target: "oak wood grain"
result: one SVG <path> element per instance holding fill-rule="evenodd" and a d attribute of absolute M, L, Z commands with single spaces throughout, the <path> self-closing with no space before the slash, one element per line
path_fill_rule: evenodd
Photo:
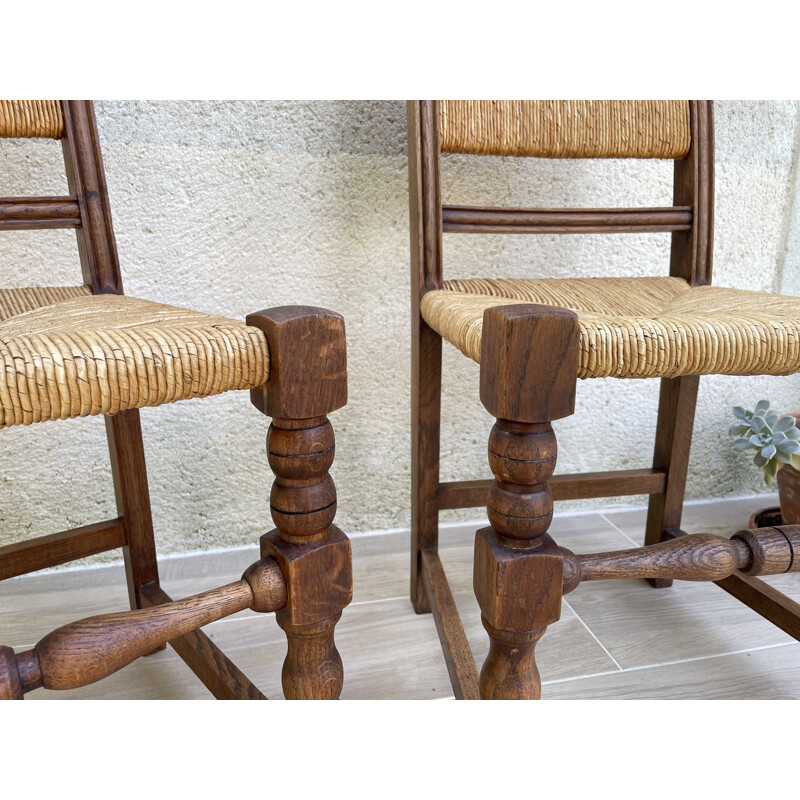
<path fill-rule="evenodd" d="M 783 656 L 790 637 L 715 585 L 687 582 L 665 592 L 650 592 L 638 580 L 586 582 L 564 601 L 561 619 L 537 645 L 537 662 L 543 678 L 543 699 L 578 697 L 609 699 L 628 697 L 741 699 L 792 696 L 800 685 L 792 664 L 798 656 Z M 408 531 L 354 537 L 355 599 L 337 625 L 336 642 L 347 671 L 341 699 L 434 699 L 453 695 L 432 616 L 417 616 L 404 595 L 407 584 Z M 29 647 L 37 638 L 65 621 L 75 606 L 83 617 L 126 606 L 121 565 L 26 576 L 0 585 L 0 642 Z M 98 683 L 65 693 L 40 689 L 26 695 L 27 700 L 124 699 L 213 699 L 170 647 L 165 652 L 140 660 Z M 204 631 L 271 699 L 281 698 L 281 663 L 286 651 L 285 637 L 272 616 L 246 611 L 209 625 Z M 442 526 L 439 553 L 473 653 L 481 664 L 490 646 L 471 587 L 474 525 Z M 259 556 L 256 547 L 182 556 L 161 561 L 162 579 L 173 597 L 182 597 L 225 582 Z M 622 549 L 632 544 L 598 514 L 557 515 L 550 530 L 559 543 L 576 552 Z M 696 530 L 710 530 L 715 522 L 730 530 L 745 523 L 751 511 L 770 500 L 755 498 L 688 505 L 686 515 Z M 644 524 L 643 508 L 637 512 L 605 512 L 633 535 Z M 800 591 L 796 574 L 765 578 L 797 601 Z M 581 620 L 624 667 L 649 667 L 621 673 Z M 660 667 L 659 663 L 677 659 L 696 660 Z M 745 648 L 750 650 L 735 657 L 720 654 Z M 663 682 L 660 674 L 680 670 Z"/>
<path fill-rule="evenodd" d="M 484 314 L 481 348 L 480 401 L 497 420 L 489 436 L 489 464 L 495 477 L 489 491 L 487 511 L 491 527 L 478 531 L 475 541 L 473 584 L 491 646 L 480 673 L 480 691 L 482 699 L 539 699 L 542 682 L 535 661 L 535 646 L 549 625 L 560 619 L 564 556 L 547 534 L 553 516 L 553 501 L 548 482 L 556 467 L 557 443 L 550 421 L 573 413 L 578 363 L 578 316 L 564 309 L 532 304 L 489 308 Z"/>
<path fill-rule="evenodd" d="M 19 662 L 28 666 L 27 684 L 31 688 L 42 686 L 47 689 L 60 690 L 74 689 L 103 679 L 171 640 L 186 635 L 198 628 L 246 608 L 262 611 L 275 611 L 287 604 L 286 587 L 280 567 L 273 559 L 252 564 L 241 580 L 191 597 L 145 609 L 94 616 L 62 626 L 41 639 L 32 650 L 18 656 Z M 0 675 L 0 695 L 4 677 Z M 13 676 L 6 676 L 10 680 L 13 691 Z"/>
<path fill-rule="evenodd" d="M 794 638 L 800 641 L 800 604 L 768 583 L 739 572 L 715 582 L 720 587 Z M 669 539 L 681 539 L 690 535 L 679 529 L 672 529 L 665 532 L 665 537 Z M 796 565 L 792 571 L 797 571 L 800 565 Z"/>
<path fill-rule="evenodd" d="M 0 646 L 0 700 L 23 700 L 23 692 L 19 674 L 16 655 L 11 647 L 5 646 Z"/>
<path fill-rule="evenodd" d="M 351 602 L 353 589 L 351 545 L 346 535 L 333 524 L 337 505 L 335 485 L 328 472 L 335 454 L 335 436 L 326 415 L 347 403 L 346 341 L 343 317 L 335 312 L 313 307 L 293 306 L 268 309 L 248 316 L 247 322 L 265 332 L 270 351 L 270 375 L 266 386 L 251 391 L 251 401 L 263 413 L 274 417 L 267 438 L 267 455 L 275 477 L 270 497 L 271 513 L 276 529 L 260 537 L 262 559 L 275 558 L 286 580 L 287 602 L 275 617 L 287 636 L 288 648 L 282 671 L 282 685 L 286 699 L 338 699 L 343 684 L 344 668 L 334 642 L 334 630 L 343 608 Z"/>
<path fill-rule="evenodd" d="M 0 547 L 0 580 L 2 580 L 93 555 L 124 546 L 126 541 L 123 519 L 117 518 L 112 520 L 92 524 Z"/>
<path fill-rule="evenodd" d="M 693 285 L 705 285 L 711 283 L 713 257 L 714 169 L 714 145 L 713 104 L 709 101 L 691 101 L 690 108 L 692 143 L 687 157 L 674 162 L 673 202 L 675 206 L 689 206 L 693 211 L 691 229 L 672 233 L 670 275 L 682 277 Z"/>
<path fill-rule="evenodd" d="M 489 308 L 484 312 L 480 371 L 480 399 L 490 414 L 500 419 L 523 423 L 544 423 L 571 415 L 574 411 L 579 352 L 579 334 L 576 314 L 568 309 L 535 304 L 518 304 Z"/>
<path fill-rule="evenodd" d="M 266 700 L 267 698 L 202 630 L 195 630 L 171 640 L 169 644 L 212 694 L 217 700 Z M 141 588 L 140 595 L 144 605 L 158 605 L 171 602 L 171 598 L 157 584 L 147 584 Z"/>
<path fill-rule="evenodd" d="M 246 321 L 247 325 L 259 328 L 265 333 L 270 350 L 270 374 L 268 382 L 261 388 L 251 390 L 251 401 L 263 413 L 273 417 L 303 419 L 325 415 L 345 405 L 347 401 L 347 386 L 345 328 L 342 316 L 326 309 L 307 306 L 284 306 L 264 310 L 248 315 Z"/>

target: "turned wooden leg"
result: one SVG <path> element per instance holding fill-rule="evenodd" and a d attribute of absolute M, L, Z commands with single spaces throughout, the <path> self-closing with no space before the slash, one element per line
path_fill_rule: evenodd
<path fill-rule="evenodd" d="M 274 557 L 282 569 L 287 588 L 287 605 L 275 614 L 288 639 L 288 652 L 282 671 L 282 683 L 286 699 L 338 699 L 343 683 L 342 661 L 334 645 L 334 627 L 344 607 L 352 600 L 352 559 L 349 539 L 332 523 L 336 512 L 336 489 L 328 471 L 334 459 L 334 432 L 325 415 L 346 404 L 346 363 L 344 323 L 340 315 L 322 309 L 292 306 L 267 310 L 247 317 L 247 323 L 265 331 L 270 348 L 270 375 L 267 385 L 250 393 L 253 404 L 273 419 L 267 439 L 268 462 L 276 476 L 270 498 L 271 512 L 276 529 L 261 537 L 262 558 Z"/>
<path fill-rule="evenodd" d="M 492 627 L 483 616 L 482 622 L 490 638 L 490 650 L 480 674 L 480 687 L 482 699 L 541 699 L 541 681 L 534 655 L 534 649 L 536 644 L 546 631 L 546 626 L 528 631 L 503 631 Z"/>
<path fill-rule="evenodd" d="M 544 306 L 520 305 L 489 309 L 484 313 L 481 364 L 481 401 L 497 419 L 489 438 L 489 462 L 495 477 L 489 493 L 488 514 L 491 527 L 479 530 L 475 538 L 474 587 L 491 647 L 480 674 L 480 690 L 482 699 L 539 699 L 541 684 L 533 650 L 549 624 L 559 620 L 564 573 L 564 555 L 547 534 L 554 507 L 547 482 L 556 467 L 557 445 L 550 421 L 573 413 L 577 372 L 578 342 L 577 317 L 570 311 Z"/>
<path fill-rule="evenodd" d="M 330 618 L 310 625 L 294 625 L 284 620 L 279 623 L 287 635 L 288 651 L 282 673 L 282 682 L 285 696 L 289 699 L 338 699 L 343 683 L 343 664 L 334 642 L 334 628 L 340 617 L 340 613 Z"/>
<path fill-rule="evenodd" d="M 271 495 L 272 517 L 278 529 L 263 536 L 261 542 L 262 557 L 274 556 L 283 569 L 288 588 L 288 604 L 275 615 L 288 638 L 289 648 L 282 675 L 286 699 L 337 699 L 341 690 L 343 678 L 342 663 L 334 644 L 334 626 L 352 596 L 351 550 L 349 540 L 332 522 L 336 512 L 335 486 L 327 471 L 334 457 L 334 431 L 327 420 L 319 418 L 294 424 L 312 423 L 311 427 L 285 429 L 288 419 L 276 419 L 270 428 L 268 439 L 269 462 L 276 476 Z"/>

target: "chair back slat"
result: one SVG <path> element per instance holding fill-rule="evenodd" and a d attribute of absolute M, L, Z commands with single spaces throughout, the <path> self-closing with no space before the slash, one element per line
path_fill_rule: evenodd
<path fill-rule="evenodd" d="M 64 117 L 61 102 L 56 100 L 0 100 L 0 138 L 46 138 L 59 139 L 64 136 Z"/>
<path fill-rule="evenodd" d="M 29 230 L 78 227 L 81 223 L 79 204 L 76 197 L 40 197 L 0 198 L 0 230 Z"/>
<path fill-rule="evenodd" d="M 507 101 L 474 100 L 470 101 L 440 101 L 440 119 L 441 151 L 485 155 L 529 156 L 551 158 L 639 158 L 682 159 L 688 154 L 691 144 L 690 106 L 687 101 Z"/>

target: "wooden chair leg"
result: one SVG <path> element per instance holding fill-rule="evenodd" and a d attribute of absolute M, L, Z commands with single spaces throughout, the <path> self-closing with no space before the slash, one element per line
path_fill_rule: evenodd
<path fill-rule="evenodd" d="M 484 313 L 481 364 L 481 401 L 497 421 L 489 438 L 489 462 L 495 477 L 489 492 L 488 514 L 491 527 L 480 530 L 475 539 L 474 589 L 490 641 L 490 651 L 479 676 L 482 699 L 539 699 L 540 681 L 533 650 L 548 626 L 560 618 L 564 570 L 564 554 L 547 535 L 553 512 L 552 496 L 547 483 L 555 468 L 557 452 L 556 439 L 549 421 L 573 414 L 578 361 L 578 331 L 576 314 L 562 309 L 532 304 L 491 308 Z"/>
<path fill-rule="evenodd" d="M 439 482 L 442 338 L 421 319 L 412 341 L 412 498 L 411 521 L 411 577 L 410 596 L 416 613 L 429 613 L 431 609 L 423 579 L 421 557 L 422 550 L 436 550 L 438 545 L 438 516 L 437 493 Z"/>
<path fill-rule="evenodd" d="M 655 544 L 664 540 L 663 531 L 680 528 L 694 418 L 700 376 L 687 376 L 679 378 L 661 380 L 657 427 L 653 463 L 655 469 L 667 470 L 665 493 L 650 496 L 646 526 L 645 545 Z M 672 585 L 672 579 L 647 579 L 651 585 L 657 588 L 665 588 Z"/>
<path fill-rule="evenodd" d="M 140 595 L 140 588 L 147 584 L 159 584 L 158 569 L 139 411 L 134 408 L 106 418 L 106 427 L 118 513 L 123 518 L 127 543 L 123 550 L 131 607 L 133 609 L 147 607 Z"/>
<path fill-rule="evenodd" d="M 343 683 L 342 662 L 334 643 L 334 627 L 352 596 L 352 559 L 349 539 L 332 523 L 336 512 L 336 490 L 328 471 L 334 459 L 334 432 L 325 415 L 345 405 L 347 398 L 345 336 L 342 316 L 323 309 L 292 306 L 266 310 L 248 316 L 247 323 L 266 332 L 270 353 L 270 375 L 266 386 L 251 392 L 251 400 L 260 411 L 274 418 L 267 439 L 268 460 L 276 477 L 269 500 L 276 529 L 261 538 L 262 558 L 275 558 L 284 574 L 287 590 L 287 605 L 275 614 L 287 637 L 288 653 L 283 667 L 282 682 L 286 699 L 338 699 Z"/>

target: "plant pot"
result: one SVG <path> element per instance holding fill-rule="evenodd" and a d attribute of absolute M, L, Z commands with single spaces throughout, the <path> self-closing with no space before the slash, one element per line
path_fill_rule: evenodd
<path fill-rule="evenodd" d="M 778 490 L 783 524 L 800 524 L 800 472 L 786 463 L 778 470 L 777 477 Z M 781 416 L 789 416 L 794 418 L 796 426 L 800 428 L 800 413 L 792 413 Z"/>
<path fill-rule="evenodd" d="M 784 524 L 800 524 L 800 472 L 789 465 L 784 465 L 777 473 L 778 492 L 780 503 L 781 514 Z"/>
<path fill-rule="evenodd" d="M 782 525 L 783 521 L 780 507 L 770 507 L 756 511 L 751 515 L 748 526 L 750 530 L 765 527 L 772 527 Z"/>

